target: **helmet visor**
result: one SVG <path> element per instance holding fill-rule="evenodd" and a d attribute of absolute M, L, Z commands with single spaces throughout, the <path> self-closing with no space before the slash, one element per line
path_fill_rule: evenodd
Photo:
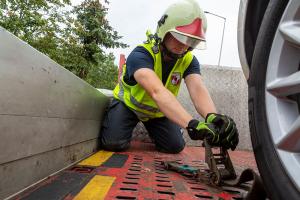
<path fill-rule="evenodd" d="M 181 34 L 177 32 L 172 31 L 170 32 L 173 37 L 180 42 L 194 49 L 206 49 L 206 42 L 205 40 L 193 37 Z"/>

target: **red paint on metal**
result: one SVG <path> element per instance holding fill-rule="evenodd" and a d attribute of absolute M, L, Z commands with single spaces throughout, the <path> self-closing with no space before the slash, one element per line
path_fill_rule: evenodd
<path fill-rule="evenodd" d="M 129 157 L 123 168 L 107 168 L 104 170 L 100 167 L 96 173 L 109 176 L 115 176 L 116 179 L 105 199 L 175 199 L 220 199 L 229 200 L 235 197 L 240 197 L 239 192 L 227 192 L 222 189 L 223 188 L 210 186 L 199 181 L 194 178 L 182 176 L 182 175 L 175 172 L 165 170 L 161 164 L 161 161 L 172 160 L 172 161 L 176 160 L 185 164 L 196 167 L 204 168 L 204 149 L 201 147 L 188 147 L 178 155 L 161 153 L 156 151 L 153 144 L 145 143 L 133 142 L 131 148 L 123 154 L 129 155 Z M 242 160 L 244 158 L 238 158 Z"/>
<path fill-rule="evenodd" d="M 101 166 L 93 169 L 90 174 L 104 175 L 116 177 L 116 178 L 105 199 L 109 200 L 114 199 L 163 199 L 167 200 L 172 199 L 184 200 L 201 199 L 217 199 L 230 200 L 234 197 L 238 199 L 240 196 L 240 190 L 233 188 L 228 188 L 214 187 L 206 184 L 192 177 L 187 177 L 175 172 L 165 170 L 161 163 L 163 161 L 175 161 L 195 167 L 206 169 L 207 167 L 204 163 L 204 147 L 187 147 L 179 154 L 165 154 L 156 151 L 153 143 L 145 143 L 133 141 L 130 149 L 126 152 L 119 153 L 128 155 L 128 159 L 122 168 L 114 168 Z M 238 174 L 244 169 L 249 167 L 257 170 L 255 163 L 254 157 L 252 152 L 238 151 L 229 151 L 230 155 Z M 37 189 L 55 182 L 58 176 L 54 176 L 38 184 L 37 186 L 26 191 L 21 196 L 26 196 L 33 192 Z M 76 194 L 74 191 L 65 196 L 65 199 L 69 200 L 73 199 Z M 68 173 L 76 173 L 85 174 L 91 170 L 80 170 L 70 171 Z M 70 169 L 78 169 L 76 165 Z M 90 169 L 87 165 L 86 169 Z"/>

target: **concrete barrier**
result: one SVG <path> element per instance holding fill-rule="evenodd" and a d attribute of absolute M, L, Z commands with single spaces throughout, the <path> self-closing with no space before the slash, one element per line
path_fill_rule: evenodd
<path fill-rule="evenodd" d="M 27 44 L 0 27 L 0 147 L 0 200 L 71 164 L 85 157 L 93 152 L 97 147 L 99 129 L 103 114 L 108 102 L 108 98 L 96 89 L 77 77 L 73 74 Z"/>

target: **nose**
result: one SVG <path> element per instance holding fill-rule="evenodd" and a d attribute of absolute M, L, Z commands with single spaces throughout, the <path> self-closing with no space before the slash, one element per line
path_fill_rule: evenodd
<path fill-rule="evenodd" d="M 186 50 L 190 47 L 182 43 L 178 42 L 178 44 L 176 46 L 176 50 L 179 52 L 183 52 L 188 51 Z"/>
<path fill-rule="evenodd" d="M 176 41 L 176 46 L 178 50 L 182 50 L 186 51 L 189 47 L 189 46 L 185 44 L 178 41 Z"/>
<path fill-rule="evenodd" d="M 186 50 L 190 47 L 189 46 L 182 43 L 181 42 L 179 46 L 182 50 Z"/>

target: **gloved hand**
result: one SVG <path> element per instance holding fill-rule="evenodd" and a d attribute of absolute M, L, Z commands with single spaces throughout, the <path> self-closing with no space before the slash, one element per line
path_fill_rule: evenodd
<path fill-rule="evenodd" d="M 227 149 L 231 148 L 233 150 L 235 149 L 239 141 L 239 136 L 238 131 L 236 127 L 236 125 L 233 119 L 228 116 L 222 114 L 210 113 L 206 116 L 205 122 L 214 124 L 218 129 L 220 133 L 221 137 L 221 146 L 222 146 Z"/>
<path fill-rule="evenodd" d="M 189 135 L 192 140 L 203 140 L 205 137 L 207 140 L 208 144 L 216 146 L 216 145 L 219 146 L 220 144 L 220 137 L 219 132 L 216 126 L 212 123 L 201 122 L 195 119 L 194 119 L 189 122 L 187 129 Z"/>

